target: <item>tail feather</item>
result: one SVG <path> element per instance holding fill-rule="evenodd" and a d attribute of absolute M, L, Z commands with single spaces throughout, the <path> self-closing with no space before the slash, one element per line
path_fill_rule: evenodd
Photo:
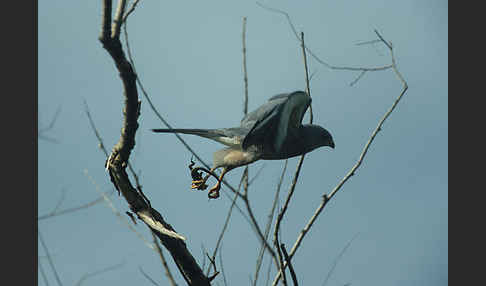
<path fill-rule="evenodd" d="M 213 140 L 220 143 L 228 146 L 232 146 L 239 145 L 240 143 L 238 136 L 228 131 L 228 129 L 152 129 L 153 132 L 160 133 L 178 133 L 195 135 Z"/>
<path fill-rule="evenodd" d="M 216 137 L 220 137 L 225 135 L 221 133 L 211 129 L 152 129 L 153 132 L 160 133 L 178 133 L 196 135 L 203 137 L 212 139 Z"/>

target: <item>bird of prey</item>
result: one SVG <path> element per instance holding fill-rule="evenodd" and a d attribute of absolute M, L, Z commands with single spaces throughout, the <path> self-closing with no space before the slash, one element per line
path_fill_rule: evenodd
<path fill-rule="evenodd" d="M 225 174 L 232 169 L 249 164 L 261 159 L 266 160 L 276 160 L 285 159 L 305 154 L 323 146 L 336 147 L 331 134 L 325 129 L 318 125 L 301 123 L 304 115 L 311 102 L 311 98 L 303 91 L 297 91 L 290 93 L 279 94 L 270 98 L 268 102 L 248 114 L 243 118 L 239 127 L 216 129 L 152 129 L 153 132 L 164 133 L 179 133 L 195 135 L 213 140 L 228 146 L 213 153 L 213 165 L 210 172 L 214 172 L 218 168 L 223 168 L 216 184 L 208 191 L 208 198 L 218 198 L 222 180 Z M 210 173 L 204 177 L 193 181 L 192 188 L 206 189 L 205 183 L 209 177 Z"/>

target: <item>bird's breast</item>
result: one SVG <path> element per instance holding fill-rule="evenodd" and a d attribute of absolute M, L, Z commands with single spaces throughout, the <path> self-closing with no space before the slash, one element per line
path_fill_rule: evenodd
<path fill-rule="evenodd" d="M 258 160 L 258 156 L 255 153 L 246 151 L 239 149 L 233 149 L 224 156 L 224 162 L 229 166 L 240 166 L 249 164 L 257 160 Z"/>

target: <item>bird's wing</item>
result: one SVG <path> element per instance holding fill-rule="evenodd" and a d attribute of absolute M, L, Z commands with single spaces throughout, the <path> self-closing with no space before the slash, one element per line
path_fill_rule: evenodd
<path fill-rule="evenodd" d="M 242 146 L 245 148 L 250 145 L 264 141 L 264 144 L 271 144 L 275 152 L 279 151 L 287 136 L 294 129 L 300 127 L 303 116 L 311 101 L 310 97 L 307 96 L 305 92 L 299 91 L 288 94 L 280 94 L 273 97 L 265 104 L 246 116 L 242 121 L 242 125 L 252 125 L 251 129 L 245 137 Z"/>
<path fill-rule="evenodd" d="M 213 129 L 152 129 L 153 132 L 160 133 L 178 133 L 195 135 L 213 140 L 215 141 L 231 147 L 234 146 L 240 146 L 242 140 L 248 131 L 240 127 L 235 128 Z"/>

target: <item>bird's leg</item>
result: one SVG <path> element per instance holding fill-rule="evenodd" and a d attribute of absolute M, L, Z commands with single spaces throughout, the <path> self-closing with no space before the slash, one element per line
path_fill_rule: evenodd
<path fill-rule="evenodd" d="M 229 168 L 225 167 L 222 171 L 220 177 L 219 177 L 217 182 L 216 185 L 211 188 L 208 193 L 208 197 L 211 199 L 215 199 L 219 197 L 219 191 L 221 187 L 221 183 L 225 174 L 230 170 Z"/>

